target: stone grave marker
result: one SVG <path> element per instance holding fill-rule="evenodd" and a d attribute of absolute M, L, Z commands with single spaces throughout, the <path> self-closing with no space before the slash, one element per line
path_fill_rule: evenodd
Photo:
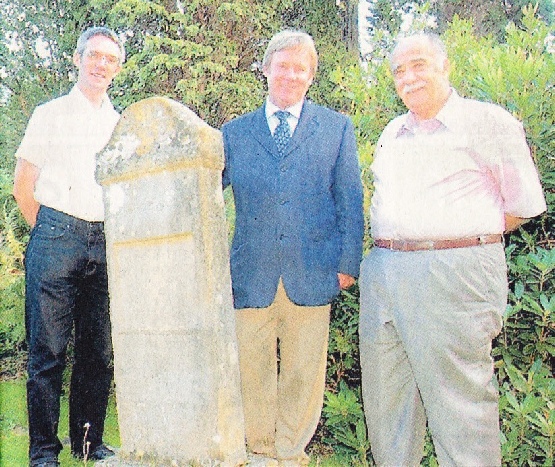
<path fill-rule="evenodd" d="M 246 460 L 235 324 L 232 300 L 227 231 L 221 182 L 223 151 L 221 133 L 204 122 L 186 107 L 168 98 L 154 97 L 135 103 L 124 111 L 109 143 L 97 157 L 97 179 L 104 189 L 106 216 L 105 223 L 109 274 L 116 391 L 121 442 L 120 460 L 154 462 L 156 466 L 165 463 L 218 462 L 224 465 L 239 465 Z"/>

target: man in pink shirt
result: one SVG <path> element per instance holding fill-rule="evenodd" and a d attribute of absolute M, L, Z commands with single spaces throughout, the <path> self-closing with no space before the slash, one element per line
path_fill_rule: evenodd
<path fill-rule="evenodd" d="M 425 429 L 428 422 L 440 465 L 477 466 L 501 466 L 497 395 L 493 381 L 492 340 L 500 331 L 508 292 L 503 233 L 514 229 L 546 209 L 545 199 L 521 124 L 500 106 L 459 97 L 449 84 L 449 63 L 444 45 L 437 36 L 421 33 L 400 40 L 392 53 L 391 66 L 397 93 L 410 111 L 388 123 L 378 142 L 372 168 L 375 185 L 371 206 L 371 227 L 375 247 L 363 261 L 359 283 L 361 296 L 360 341 L 364 406 L 373 456 L 379 466 L 419 466 L 423 453 Z"/>

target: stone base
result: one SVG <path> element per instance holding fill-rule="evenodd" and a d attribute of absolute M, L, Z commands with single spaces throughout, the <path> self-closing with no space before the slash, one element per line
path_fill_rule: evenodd
<path fill-rule="evenodd" d="M 248 462 L 234 463 L 216 460 L 193 461 L 185 463 L 167 459 L 165 460 L 144 458 L 140 460 L 134 459 L 130 459 L 125 456 L 117 455 L 109 459 L 98 461 L 94 463 L 94 467 L 238 467 L 245 466 Z"/>

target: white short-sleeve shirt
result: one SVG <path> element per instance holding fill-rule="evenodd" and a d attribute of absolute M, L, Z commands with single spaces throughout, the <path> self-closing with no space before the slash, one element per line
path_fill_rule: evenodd
<path fill-rule="evenodd" d="M 95 108 L 75 85 L 69 93 L 40 106 L 35 109 L 28 124 L 24 137 L 16 153 L 16 157 L 24 159 L 38 167 L 40 171 L 35 188 L 35 199 L 42 205 L 47 206 L 87 221 L 104 221 L 104 209 L 101 186 L 95 180 L 96 155 L 108 142 L 119 119 L 119 115 L 106 95 L 100 108 Z"/>

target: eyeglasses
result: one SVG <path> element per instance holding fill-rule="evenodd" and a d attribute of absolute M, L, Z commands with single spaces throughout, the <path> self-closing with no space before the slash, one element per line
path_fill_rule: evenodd
<path fill-rule="evenodd" d="M 100 62 L 104 59 L 105 63 L 111 66 L 115 66 L 120 63 L 120 59 L 115 56 L 110 54 L 106 54 L 93 50 L 88 50 L 85 55 L 90 59 L 95 62 Z"/>

